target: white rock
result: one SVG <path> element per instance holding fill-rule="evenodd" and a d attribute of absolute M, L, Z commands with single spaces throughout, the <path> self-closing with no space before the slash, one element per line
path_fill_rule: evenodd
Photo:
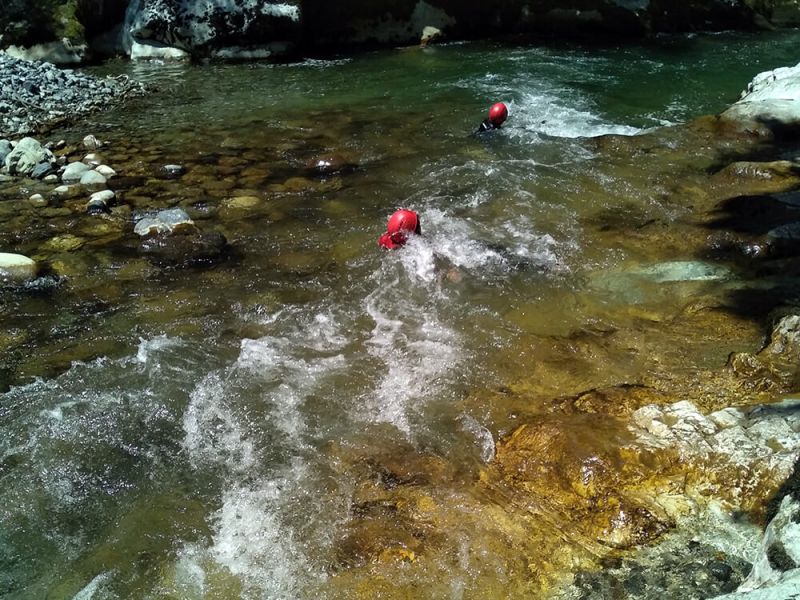
<path fill-rule="evenodd" d="M 793 67 L 784 67 L 758 74 L 751 82 L 743 93 L 741 99 L 720 115 L 727 120 L 750 122 L 757 121 L 764 122 L 771 121 L 785 125 L 800 123 L 800 64 Z"/>
<path fill-rule="evenodd" d="M 35 261 L 23 255 L 8 253 L 0 253 L 0 282 L 23 282 L 35 278 L 37 269 Z"/>
<path fill-rule="evenodd" d="M 112 168 L 103 164 L 99 164 L 94 170 L 102 175 L 108 180 L 116 175 L 116 171 Z"/>
<path fill-rule="evenodd" d="M 115 193 L 110 190 L 103 190 L 93 193 L 90 197 L 90 202 L 101 202 L 107 204 L 111 203 L 115 198 Z"/>
<path fill-rule="evenodd" d="M 82 162 L 72 162 L 66 166 L 61 176 L 62 182 L 66 184 L 75 183 L 80 181 L 83 174 L 90 170 L 90 167 L 86 164 Z"/>

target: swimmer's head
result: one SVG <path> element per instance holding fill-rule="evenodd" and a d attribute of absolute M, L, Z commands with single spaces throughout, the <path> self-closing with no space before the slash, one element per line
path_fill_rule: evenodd
<path fill-rule="evenodd" d="M 390 218 L 387 224 L 387 231 L 378 240 L 379 245 L 388 249 L 392 249 L 402 247 L 407 242 L 409 234 L 420 234 L 421 230 L 419 218 L 416 212 L 408 209 L 398 209 Z"/>
<path fill-rule="evenodd" d="M 502 102 L 498 102 L 493 105 L 490 109 L 489 114 L 489 120 L 491 124 L 495 127 L 500 127 L 506 120 L 508 116 L 508 110 L 506 105 Z"/>

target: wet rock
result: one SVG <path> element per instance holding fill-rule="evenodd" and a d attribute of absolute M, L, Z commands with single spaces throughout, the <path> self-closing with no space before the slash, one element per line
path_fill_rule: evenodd
<path fill-rule="evenodd" d="M 161 234 L 170 234 L 174 233 L 183 234 L 189 234 L 196 233 L 197 229 L 194 223 L 186 212 L 182 209 L 175 208 L 160 211 L 151 217 L 144 217 L 137 222 L 133 232 L 140 236 L 149 236 Z"/>
<path fill-rule="evenodd" d="M 83 238 L 70 234 L 65 234 L 59 236 L 53 237 L 42 245 L 42 249 L 49 252 L 70 252 L 79 249 L 85 244 L 85 240 Z"/>
<path fill-rule="evenodd" d="M 176 179 L 180 177 L 186 173 L 186 169 L 182 165 L 172 164 L 168 164 L 161 167 L 159 172 L 164 178 L 171 179 Z"/>
<path fill-rule="evenodd" d="M 79 196 L 83 193 L 83 189 L 78 183 L 73 185 L 64 185 L 54 188 L 51 193 L 52 197 L 58 200 L 65 200 L 75 198 Z"/>
<path fill-rule="evenodd" d="M 800 375 L 800 366 L 798 362 L 800 358 L 800 316 L 790 315 L 781 319 L 772 330 L 769 344 L 758 353 L 734 353 L 729 357 L 728 366 L 735 376 L 747 381 L 752 388 L 765 390 L 774 389 L 788 389 L 796 386 L 797 380 Z"/>
<path fill-rule="evenodd" d="M 48 202 L 41 194 L 32 194 L 28 199 L 29 204 L 35 207 L 40 207 L 47 206 Z"/>
<path fill-rule="evenodd" d="M 99 173 L 108 180 L 116 175 L 116 171 L 112 168 L 104 164 L 100 164 L 93 169 Z"/>
<path fill-rule="evenodd" d="M 788 493 L 781 501 L 778 511 L 768 525 L 765 531 L 758 556 L 748 577 L 734 593 L 717 597 L 717 600 L 783 600 L 794 597 L 800 588 L 800 501 Z"/>
<path fill-rule="evenodd" d="M 169 263 L 186 264 L 220 258 L 227 249 L 227 241 L 223 235 L 218 232 L 201 232 L 183 209 L 174 208 L 158 212 L 155 216 L 141 219 L 135 226 L 135 233 L 142 237 L 139 248 L 142 253 Z"/>
<path fill-rule="evenodd" d="M 106 186 L 106 178 L 98 172 L 93 170 L 86 171 L 81 177 L 80 183 L 83 187 L 91 191 L 103 190 Z"/>
<path fill-rule="evenodd" d="M 92 194 L 86 208 L 86 212 L 90 214 L 109 213 L 115 197 L 114 191 L 109 190 L 103 190 Z"/>
<path fill-rule="evenodd" d="M 25 256 L 11 253 L 0 253 L 0 283 L 18 283 L 27 281 L 36 277 L 37 269 L 37 265 L 35 261 Z"/>
<path fill-rule="evenodd" d="M 191 234 L 177 234 L 173 235 L 159 234 L 144 238 L 140 245 L 140 251 L 145 254 L 170 263 L 185 264 L 215 260 L 220 258 L 225 252 L 227 248 L 227 240 L 220 232 L 210 231 Z"/>
<path fill-rule="evenodd" d="M 67 165 L 61 175 L 62 182 L 66 184 L 75 183 L 79 182 L 86 172 L 90 171 L 91 167 L 83 162 L 72 162 Z"/>
<path fill-rule="evenodd" d="M 340 154 L 327 154 L 325 155 L 315 156 L 307 161 L 306 168 L 310 175 L 325 176 L 351 172 L 356 169 L 356 164 L 350 161 Z"/>
<path fill-rule="evenodd" d="M 82 141 L 83 146 L 87 149 L 92 151 L 96 150 L 102 146 L 102 144 L 95 136 L 90 134 L 84 137 Z"/>

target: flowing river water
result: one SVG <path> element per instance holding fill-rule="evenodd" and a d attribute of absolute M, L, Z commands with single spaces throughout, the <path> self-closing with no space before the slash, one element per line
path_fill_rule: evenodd
<path fill-rule="evenodd" d="M 739 282 L 729 266 L 698 259 L 680 224 L 692 208 L 673 201 L 668 173 L 677 163 L 690 170 L 692 157 L 607 156 L 595 139 L 606 134 L 634 135 L 724 110 L 756 72 L 797 62 L 799 33 L 670 36 L 627 47 L 466 43 L 291 63 L 187 66 L 110 64 L 95 68 L 98 73 L 126 74 L 155 86 L 153 95 L 51 135 L 76 144 L 88 132 L 107 142 L 102 157 L 123 176 L 143 176 L 141 184 L 124 192 L 126 230 L 93 216 L 54 212 L 49 219 L 34 218 L 2 201 L 4 249 L 41 257 L 53 270 L 24 290 L 2 289 L 3 354 L 0 406 L 0 594 L 5 598 L 469 598 L 514 597 L 514 547 L 498 552 L 470 523 L 470 484 L 493 456 L 495 441 L 537 413 L 537 402 L 600 387 L 664 378 L 689 380 L 697 370 L 722 365 L 730 351 L 758 349 L 764 333 L 761 323 L 742 317 L 730 333 L 673 321 L 694 300 L 725 297 Z M 353 499 L 375 480 L 390 489 L 404 466 L 434 491 L 431 500 L 454 517 L 438 526 L 437 552 L 421 559 L 399 541 L 402 584 L 394 560 L 353 533 L 352 523 L 377 507 Z M 179 267 L 153 263 L 137 254 L 132 219 L 169 206 L 182 206 L 202 229 L 220 230 L 231 244 L 230 256 L 214 264 Z M 419 211 L 423 234 L 399 251 L 385 252 L 376 243 L 390 213 L 400 206 Z M 471 136 L 491 103 L 500 99 L 511 108 L 507 127 L 485 139 Z M 668 224 L 660 244 L 636 244 L 629 231 L 652 221 Z M 322 177 L 307 168 L 310 161 L 333 156 L 342 171 Z M 171 162 L 187 169 L 179 179 L 158 178 L 158 168 Z M 386 540 L 386 530 L 358 535 Z"/>

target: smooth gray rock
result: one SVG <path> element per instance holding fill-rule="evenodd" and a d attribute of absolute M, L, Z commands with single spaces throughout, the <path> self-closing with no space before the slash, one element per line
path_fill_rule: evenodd
<path fill-rule="evenodd" d="M 66 184 L 75 183 L 79 182 L 84 174 L 90 170 L 90 167 L 86 164 L 82 162 L 72 162 L 66 166 L 61 176 L 62 182 Z"/>
<path fill-rule="evenodd" d="M 83 173 L 80 179 L 80 184 L 88 189 L 95 190 L 103 189 L 106 185 L 106 178 L 95 170 L 90 170 Z"/>

